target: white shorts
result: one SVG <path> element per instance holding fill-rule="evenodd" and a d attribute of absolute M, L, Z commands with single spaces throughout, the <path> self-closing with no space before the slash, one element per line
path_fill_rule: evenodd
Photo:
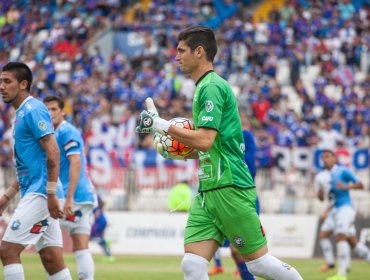
<path fill-rule="evenodd" d="M 8 225 L 5 233 L 2 239 L 5 241 L 22 245 L 26 247 L 28 245 L 35 245 L 37 252 L 46 247 L 54 246 L 59 247 L 63 246 L 62 234 L 58 220 L 51 217 L 48 210 L 46 198 L 40 195 L 34 194 L 29 194 L 21 199 Z"/>
<path fill-rule="evenodd" d="M 324 231 L 330 232 L 334 232 L 335 228 L 335 208 L 332 208 L 329 212 L 327 216 L 321 225 L 320 230 L 322 232 L 326 232 Z"/>
<path fill-rule="evenodd" d="M 334 216 L 335 224 L 335 231 L 334 229 L 335 234 L 344 234 L 348 236 L 352 236 L 356 235 L 356 230 L 354 225 L 356 213 L 352 206 L 343 206 L 341 207 L 336 209 Z"/>
<path fill-rule="evenodd" d="M 91 204 L 80 204 L 74 203 L 73 206 L 74 215 L 72 215 L 63 219 L 60 219 L 60 223 L 61 227 L 67 229 L 69 235 L 81 234 L 85 234 L 90 235 L 91 231 L 91 218 L 93 211 L 93 205 Z"/>

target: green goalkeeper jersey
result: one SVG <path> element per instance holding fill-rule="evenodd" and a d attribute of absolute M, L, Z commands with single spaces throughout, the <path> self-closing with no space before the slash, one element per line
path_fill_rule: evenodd
<path fill-rule="evenodd" d="M 198 172 L 199 180 L 199 191 L 205 191 L 226 186 L 234 186 L 242 188 L 247 188 L 254 187 L 254 182 L 250 173 L 248 167 L 244 161 L 244 143 L 240 118 L 236 99 L 228 83 L 214 72 L 209 71 L 197 82 L 193 100 L 193 114 L 195 129 L 202 127 L 217 130 L 218 132 L 214 142 L 210 149 L 206 152 L 199 152 L 199 168 Z"/>

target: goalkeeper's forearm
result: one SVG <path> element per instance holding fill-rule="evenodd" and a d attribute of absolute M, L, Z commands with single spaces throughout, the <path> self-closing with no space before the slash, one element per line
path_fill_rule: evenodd
<path fill-rule="evenodd" d="M 9 201 L 14 198 L 14 196 L 18 193 L 19 189 L 19 184 L 17 180 L 15 180 L 10 187 L 6 189 L 5 193 L 2 195 Z"/>

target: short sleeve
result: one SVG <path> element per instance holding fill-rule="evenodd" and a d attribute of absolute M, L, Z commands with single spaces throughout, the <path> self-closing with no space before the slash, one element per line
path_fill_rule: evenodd
<path fill-rule="evenodd" d="M 211 84 L 207 84 L 200 90 L 199 95 L 199 107 L 200 109 L 198 117 L 198 127 L 205 127 L 214 129 L 219 130 L 220 125 L 224 108 L 225 101 L 223 97 L 222 91 L 217 85 Z"/>
<path fill-rule="evenodd" d="M 62 148 L 65 153 L 67 156 L 73 154 L 80 154 L 80 145 L 78 140 L 74 135 L 72 130 L 65 130 L 59 135 L 60 141 L 59 139 Z"/>
<path fill-rule="evenodd" d="M 351 171 L 349 169 L 345 169 L 344 172 L 344 176 L 346 181 L 348 182 L 352 182 L 356 183 L 360 181 L 359 180 L 357 176 Z"/>
<path fill-rule="evenodd" d="M 53 126 L 52 124 L 50 115 L 46 108 L 40 107 L 39 108 L 31 110 L 29 112 L 25 117 L 26 123 L 27 123 L 29 127 L 31 132 L 35 139 L 39 139 L 44 136 L 48 134 L 53 134 L 54 132 Z"/>

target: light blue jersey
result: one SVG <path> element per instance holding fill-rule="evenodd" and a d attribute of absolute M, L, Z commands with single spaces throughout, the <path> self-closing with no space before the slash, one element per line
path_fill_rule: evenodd
<path fill-rule="evenodd" d="M 79 179 L 74 195 L 74 202 L 78 203 L 89 204 L 94 204 L 94 192 L 92 184 L 88 177 L 88 175 L 86 167 L 86 163 L 84 155 L 84 143 L 80 133 L 74 126 L 66 121 L 63 121 L 55 131 L 56 138 L 61 152 L 60 159 L 60 178 L 62 182 L 65 196 L 67 195 L 68 188 L 69 184 L 69 173 L 70 163 L 67 156 L 74 154 L 79 154 L 81 161 L 81 169 Z"/>
<path fill-rule="evenodd" d="M 26 98 L 16 111 L 16 115 L 13 135 L 14 133 L 14 154 L 16 163 L 17 177 L 20 188 L 21 198 L 30 193 L 34 193 L 47 196 L 46 187 L 48 179 L 48 175 L 46 163 L 46 154 L 39 142 L 39 139 L 48 134 L 53 134 L 54 132 L 49 112 L 43 103 L 31 97 Z M 60 181 L 57 185 L 57 196 L 60 200 L 64 198 L 62 187 Z"/>
<path fill-rule="evenodd" d="M 339 189 L 337 187 L 337 183 L 342 182 L 345 186 L 349 183 L 355 183 L 359 182 L 359 180 L 355 174 L 347 168 L 343 166 L 339 166 L 335 165 L 331 171 L 331 187 L 330 194 L 332 197 L 334 201 L 334 207 L 338 208 L 347 205 L 352 206 L 352 203 L 349 190 L 345 190 Z"/>

